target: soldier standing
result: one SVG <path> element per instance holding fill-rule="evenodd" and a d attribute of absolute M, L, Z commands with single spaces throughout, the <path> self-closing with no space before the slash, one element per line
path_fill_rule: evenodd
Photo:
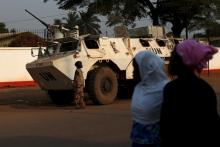
<path fill-rule="evenodd" d="M 76 68 L 74 79 L 73 85 L 74 95 L 74 99 L 76 106 L 77 109 L 84 108 L 85 108 L 84 95 L 84 90 L 83 92 L 84 86 L 84 81 L 83 74 L 81 69 L 83 66 L 82 67 L 82 63 L 81 61 L 77 61 L 75 64 Z"/>

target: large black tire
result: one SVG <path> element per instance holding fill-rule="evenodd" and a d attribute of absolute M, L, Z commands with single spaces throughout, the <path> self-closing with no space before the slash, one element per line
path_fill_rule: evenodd
<path fill-rule="evenodd" d="M 48 94 L 50 98 L 53 103 L 59 106 L 69 105 L 72 104 L 73 100 L 73 91 L 69 90 L 61 90 L 63 91 L 59 90 L 52 90 L 48 91 Z"/>
<path fill-rule="evenodd" d="M 89 72 L 88 77 L 86 83 L 87 90 L 89 95 L 90 99 L 96 104 L 104 105 L 113 103 L 116 98 L 118 90 L 118 84 L 116 75 L 112 70 L 111 68 L 107 67 L 99 67 Z"/>

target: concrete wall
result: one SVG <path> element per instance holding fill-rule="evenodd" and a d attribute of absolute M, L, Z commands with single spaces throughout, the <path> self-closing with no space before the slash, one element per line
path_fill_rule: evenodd
<path fill-rule="evenodd" d="M 210 60 L 209 64 L 209 68 L 212 70 L 219 70 L 220 72 L 220 48 L 218 48 L 219 52 L 216 54 L 214 56 L 212 60 Z"/>
<path fill-rule="evenodd" d="M 26 64 L 38 58 L 36 57 L 32 57 L 31 54 L 31 47 L 16 47 L 18 48 L 12 47 L 1 47 L 0 50 L 0 87 L 9 86 L 19 86 L 32 85 L 34 84 L 33 80 L 29 74 L 26 69 Z M 219 51 L 210 62 L 209 65 L 210 72 L 215 71 L 216 71 L 220 72 L 220 47 L 219 49 L 218 47 Z"/>
<path fill-rule="evenodd" d="M 29 74 L 26 69 L 26 64 L 36 59 L 38 57 L 32 57 L 31 54 L 31 47 L 12 48 L 12 47 L 4 47 L 0 48 L 0 87 L 10 84 L 10 82 L 12 82 L 11 84 L 15 84 L 19 82 L 23 83 L 24 84 L 28 82 L 33 82 L 33 80 Z"/>

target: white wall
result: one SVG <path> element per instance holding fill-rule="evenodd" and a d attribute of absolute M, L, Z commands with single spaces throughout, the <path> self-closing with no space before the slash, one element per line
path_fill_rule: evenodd
<path fill-rule="evenodd" d="M 4 47 L 0 48 L 0 82 L 4 82 L 23 81 L 31 81 L 33 80 L 29 74 L 26 69 L 26 64 L 38 58 L 36 57 L 32 57 L 31 54 L 31 47 L 28 47 L 12 48 L 13 47 L 3 48 Z M 217 54 L 215 54 L 213 59 L 211 61 L 210 59 L 209 68 L 212 69 L 220 69 L 220 47 L 219 49 L 218 47 L 219 51 Z"/>
<path fill-rule="evenodd" d="M 210 60 L 209 65 L 209 69 L 220 69 L 220 48 L 216 48 L 219 50 L 218 53 L 217 53 L 212 57 L 214 58 Z"/>
<path fill-rule="evenodd" d="M 0 48 L 0 82 L 4 82 L 23 81 L 32 81 L 32 79 L 26 69 L 26 64 L 36 59 L 36 57 L 32 57 L 31 54 L 31 47 L 26 47 L 14 48 L 11 47 L 3 48 L 4 47 Z"/>

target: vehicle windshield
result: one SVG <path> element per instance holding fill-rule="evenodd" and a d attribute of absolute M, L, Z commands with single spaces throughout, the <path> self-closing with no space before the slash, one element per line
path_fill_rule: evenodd
<path fill-rule="evenodd" d="M 61 43 L 60 50 L 58 51 L 63 52 L 73 51 L 76 50 L 78 47 L 78 41 L 68 41 L 70 42 L 65 42 Z"/>
<path fill-rule="evenodd" d="M 77 49 L 78 45 L 78 41 L 68 41 L 70 42 L 65 42 L 61 43 L 55 42 L 48 44 L 49 45 L 45 48 L 47 49 L 40 48 L 39 51 L 39 56 L 42 57 L 51 56 L 55 54 L 60 52 L 64 52 L 73 51 Z"/>
<path fill-rule="evenodd" d="M 51 43 L 53 44 L 49 44 L 45 50 L 43 54 L 43 55 L 47 56 L 51 56 L 51 55 L 55 54 L 55 53 L 59 46 L 59 43 Z"/>

